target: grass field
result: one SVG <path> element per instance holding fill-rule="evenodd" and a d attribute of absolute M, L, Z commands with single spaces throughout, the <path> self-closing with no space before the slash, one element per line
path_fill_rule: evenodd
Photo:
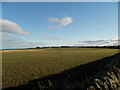
<path fill-rule="evenodd" d="M 11 87 L 16 86 L 23 84 L 25 84 L 27 81 L 32 80 L 37 78 L 41 78 L 44 76 L 50 75 L 56 73 L 58 73 L 65 70 L 69 69 L 73 67 L 79 66 L 79 65 L 94 61 L 98 60 L 105 57 L 113 55 L 119 52 L 118 51 L 117 49 L 93 48 L 54 48 L 52 49 L 46 49 L 34 51 L 30 50 L 31 51 L 17 51 L 12 52 L 12 50 L 8 52 L 4 52 L 2 53 L 3 63 L 3 88 Z"/>

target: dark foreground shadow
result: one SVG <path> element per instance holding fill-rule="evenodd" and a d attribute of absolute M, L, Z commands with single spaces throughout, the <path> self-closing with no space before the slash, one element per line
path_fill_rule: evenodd
<path fill-rule="evenodd" d="M 84 80 L 84 83 L 87 78 L 91 78 L 91 76 L 95 75 L 100 72 L 106 69 L 108 69 L 104 66 L 114 61 L 115 60 L 117 59 L 115 59 L 116 57 L 119 61 L 120 57 L 120 53 L 115 55 L 109 57 L 103 58 L 99 60 L 85 64 L 78 66 L 62 72 L 48 76 L 42 78 L 29 81 L 26 85 L 16 86 L 18 87 L 13 87 L 2 89 L 3 90 L 63 90 L 63 87 L 66 87 L 67 89 L 67 84 L 70 83 L 71 83 L 72 86 L 74 84 L 71 82 L 77 82 L 75 81 L 83 82 Z M 85 86 L 86 85 L 88 84 L 84 84 L 82 82 L 81 86 L 83 84 L 84 88 Z M 70 89 L 68 90 L 72 90 L 74 89 Z M 76 90 L 78 90 L 77 88 Z"/>

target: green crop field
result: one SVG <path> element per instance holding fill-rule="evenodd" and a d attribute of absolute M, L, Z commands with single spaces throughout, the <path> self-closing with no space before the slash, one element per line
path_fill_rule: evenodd
<path fill-rule="evenodd" d="M 50 49 L 37 49 L 37 51 L 33 50 L 35 51 L 30 50 L 26 51 L 12 51 L 12 50 L 8 52 L 2 52 L 3 64 L 2 63 L 3 67 L 3 88 L 11 87 L 21 85 L 27 83 L 27 81 L 29 81 L 37 78 L 41 78 L 45 76 L 52 75 L 50 74 L 58 73 L 65 70 L 90 62 L 98 60 L 105 57 L 113 55 L 119 52 L 118 51 L 117 49 L 113 49 L 95 48 L 52 48 Z"/>

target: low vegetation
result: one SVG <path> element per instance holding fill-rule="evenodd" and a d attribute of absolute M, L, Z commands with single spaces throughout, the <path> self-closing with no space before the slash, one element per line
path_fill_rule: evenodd
<path fill-rule="evenodd" d="M 36 51 L 29 50 L 31 51 L 27 52 L 29 51 L 19 51 L 21 52 L 16 51 L 16 52 L 11 50 L 11 52 L 4 52 L 2 53 L 3 59 L 3 88 L 13 87 L 25 84 L 29 81 L 51 75 L 52 74 L 59 73 L 63 71 L 67 70 L 74 67 L 80 66 L 81 64 L 85 64 L 89 62 L 93 62 L 94 61 L 99 60 L 102 58 L 114 55 L 114 54 L 118 53 L 118 50 L 116 49 L 95 48 L 48 48 L 43 50 L 36 49 L 38 50 Z"/>

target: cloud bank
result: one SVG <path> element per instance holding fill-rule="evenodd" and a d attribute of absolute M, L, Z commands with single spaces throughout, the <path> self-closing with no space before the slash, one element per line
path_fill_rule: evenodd
<path fill-rule="evenodd" d="M 116 38 L 112 38 L 114 39 L 108 39 L 110 40 L 105 39 L 93 40 L 91 40 L 81 41 L 73 43 L 73 45 L 78 46 L 115 46 L 119 44 L 120 40 L 120 39 Z"/>
<path fill-rule="evenodd" d="M 46 35 L 44 39 L 53 40 L 61 40 L 63 38 L 61 37 L 56 37 L 50 34 L 49 34 L 47 35 Z"/>
<path fill-rule="evenodd" d="M 32 48 L 41 46 L 41 47 L 49 45 L 48 43 L 42 42 L 36 42 L 23 40 L 23 39 L 12 36 L 8 36 L 5 38 L 0 38 L 0 41 L 2 41 L 2 43 L 0 42 L 2 46 L 3 49 L 18 48 L 28 48 L 32 47 Z"/>
<path fill-rule="evenodd" d="M 12 35 L 8 33 L 0 32 L 0 36 L 4 37 L 6 36 L 10 36 Z"/>
<path fill-rule="evenodd" d="M 17 24 L 11 21 L 0 19 L 0 29 L 2 32 L 15 33 L 16 34 L 29 35 L 29 33 L 25 31 Z"/>
<path fill-rule="evenodd" d="M 66 26 L 73 22 L 73 18 L 71 17 L 65 17 L 63 18 L 49 18 L 48 21 L 53 23 L 57 23 L 57 25 L 48 26 L 49 28 L 54 29 L 58 29 L 62 27 Z"/>
<path fill-rule="evenodd" d="M 35 47 L 39 47 L 54 46 L 114 46 L 118 45 L 118 42 L 120 42 L 120 39 L 116 38 L 110 39 L 109 40 L 105 39 L 94 40 L 90 40 L 80 41 L 72 43 L 66 43 L 68 42 L 64 43 L 60 44 L 61 43 L 57 44 L 59 43 L 49 43 L 37 41 L 38 42 L 30 41 L 23 40 L 19 38 L 12 35 L 13 36 L 9 35 L 3 34 L 6 36 L 4 38 L 0 38 L 1 41 L 2 39 L 2 45 L 3 47 L 1 48 L 7 48 L 5 49 L 10 48 L 24 48 Z M 55 39 L 56 41 L 56 38 L 52 36 L 48 35 L 47 38 L 47 39 L 51 39 L 51 40 Z"/>

